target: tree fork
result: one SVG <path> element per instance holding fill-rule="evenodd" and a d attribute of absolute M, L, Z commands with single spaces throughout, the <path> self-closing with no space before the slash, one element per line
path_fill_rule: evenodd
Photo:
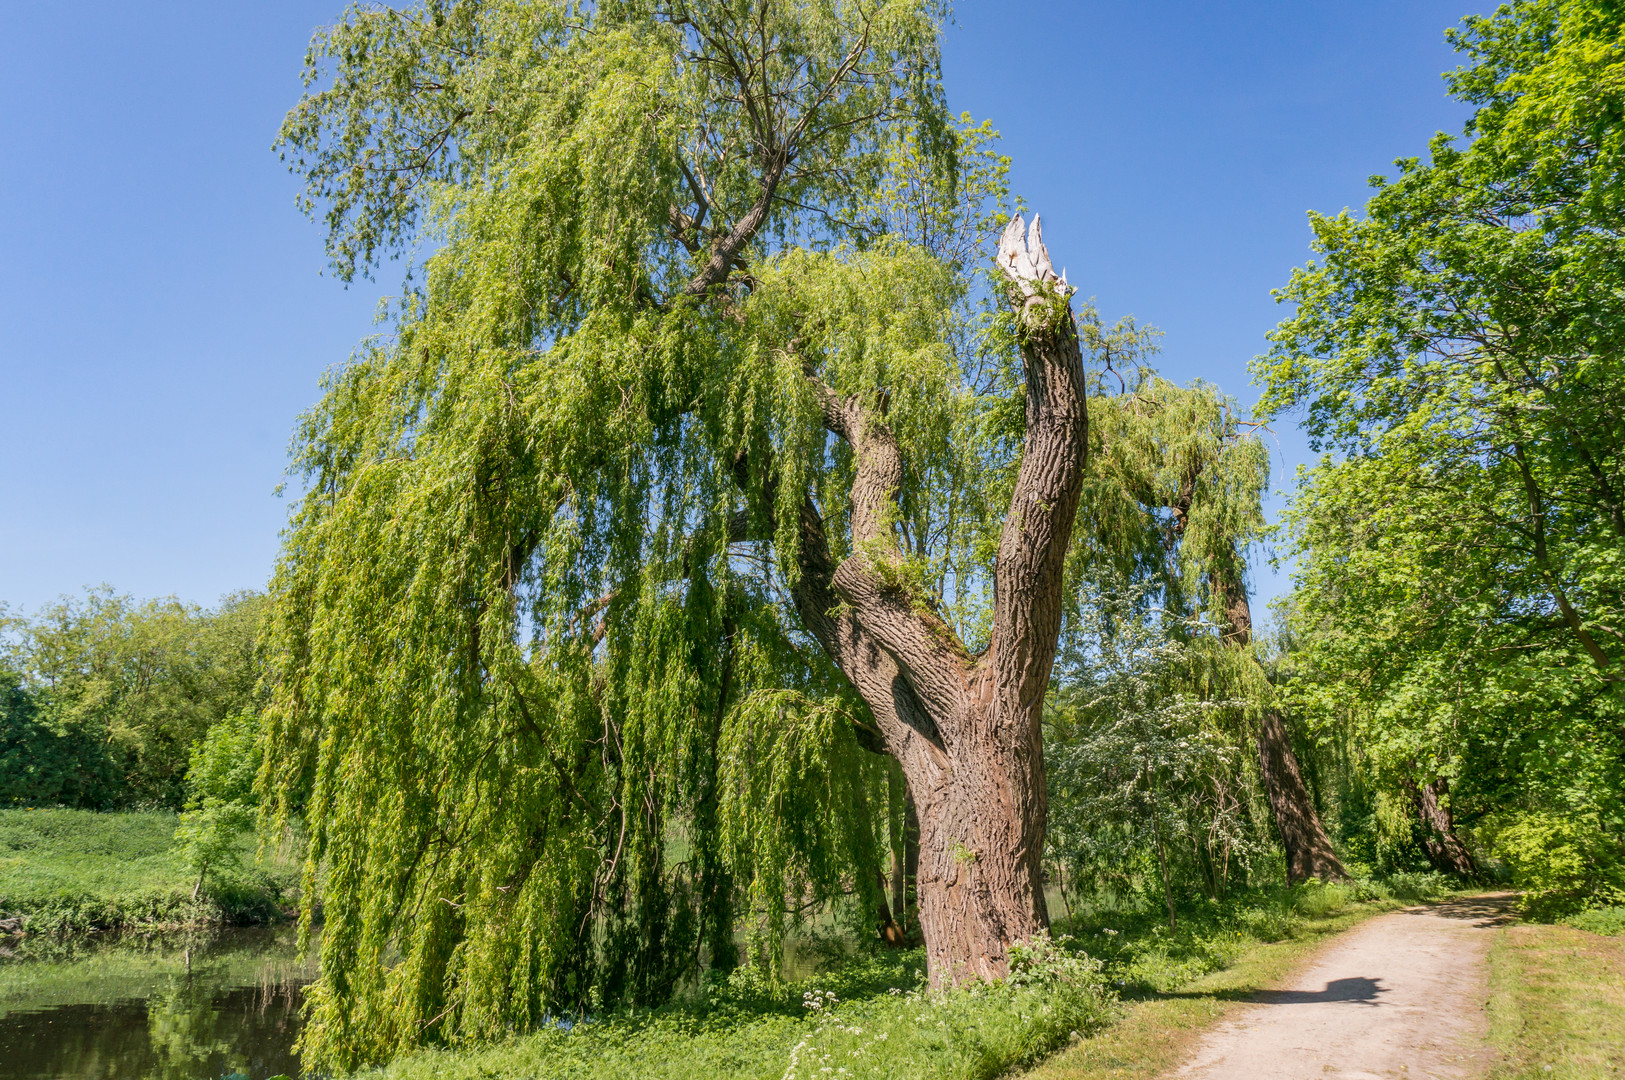
<path fill-rule="evenodd" d="M 973 656 L 948 626 L 878 574 L 876 562 L 898 554 L 889 514 L 903 476 L 899 446 L 884 423 L 855 398 L 844 399 L 808 372 L 823 409 L 826 428 L 850 443 L 857 461 L 851 494 L 852 556 L 834 564 L 821 516 L 809 497 L 800 509 L 800 578 L 791 591 L 804 623 L 870 706 L 885 747 L 901 767 L 918 822 L 917 904 L 931 980 L 936 985 L 1001 978 L 1008 973 L 1008 946 L 1048 928 L 1041 863 L 1047 811 L 1040 720 L 1062 616 L 1063 564 L 1080 496 L 1088 439 L 1081 349 L 1064 278 L 1055 274 L 1036 217 L 1030 234 L 1017 216 L 1001 238 L 997 259 L 1008 280 L 1025 366 L 1026 430 L 1022 458 L 997 553 L 992 641 Z"/>

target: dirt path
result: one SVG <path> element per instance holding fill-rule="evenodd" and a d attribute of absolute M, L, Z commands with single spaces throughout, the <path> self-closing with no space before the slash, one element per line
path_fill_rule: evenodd
<path fill-rule="evenodd" d="M 1476 1074 L 1486 1062 L 1483 1040 L 1486 991 L 1484 958 L 1493 927 L 1507 923 L 1512 894 L 1495 894 L 1392 913 L 1370 921 L 1334 941 L 1312 959 L 1287 988 L 1254 995 L 1254 1003 L 1204 1037 L 1192 1058 L 1170 1076 L 1179 1080 L 1304 1080 L 1308 1078 L 1462 1078 Z"/>

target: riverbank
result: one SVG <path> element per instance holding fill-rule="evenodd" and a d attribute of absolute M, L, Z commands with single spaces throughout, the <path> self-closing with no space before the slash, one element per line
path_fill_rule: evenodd
<path fill-rule="evenodd" d="M 0 962 L 0 1080 L 106 1080 L 111 1076 L 199 1080 L 234 1075 L 255 1080 L 300 1074 L 294 1048 L 300 1025 L 301 988 L 316 974 L 313 954 L 298 952 L 295 928 L 285 925 L 159 933 L 34 936 L 4 944 L 5 959 Z"/>
<path fill-rule="evenodd" d="M 1036 1065 L 1035 1077 L 1072 1077 L 1070 1066 L 1089 1059 L 1112 1064 L 1116 1076 L 1125 1076 L 1111 1048 L 1151 1049 L 1156 1028 L 1135 1024 L 1139 1002 L 1150 995 L 1171 992 L 1231 969 L 1243 970 L 1242 982 L 1268 977 L 1325 938 L 1376 914 L 1446 891 L 1445 880 L 1429 877 L 1388 885 L 1315 885 L 1267 890 L 1182 912 L 1175 930 L 1157 913 L 1093 911 L 1057 920 L 1057 935 L 1071 935 L 1070 951 L 1043 956 L 1006 986 L 933 994 L 923 990 L 920 953 L 883 953 L 857 959 L 834 971 L 774 990 L 739 975 L 705 997 L 646 1012 L 620 1014 L 477 1048 L 420 1052 L 361 1075 L 369 1080 L 578 1079 L 611 1074 L 622 1080 L 667 1080 L 702 1075 L 730 1080 L 773 1080 L 838 1075 L 820 1070 L 845 1068 L 848 1077 L 883 1076 L 897 1080 L 981 1080 Z M 1202 1023 L 1200 1008 L 1180 1013 L 1182 1022 Z"/>
<path fill-rule="evenodd" d="M 242 870 L 218 878 L 193 900 L 194 881 L 174 836 L 178 816 L 168 812 L 99 813 L 64 809 L 0 809 L 0 926 L 9 932 L 52 933 L 256 924 L 286 919 L 296 896 L 298 868 L 286 859 L 256 865 L 253 836 L 239 838 L 245 855 Z"/>

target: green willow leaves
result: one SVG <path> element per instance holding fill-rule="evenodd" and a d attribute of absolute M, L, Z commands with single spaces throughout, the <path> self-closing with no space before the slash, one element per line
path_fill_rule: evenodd
<path fill-rule="evenodd" d="M 828 440 L 806 375 L 886 411 L 921 491 L 959 493 L 901 505 L 910 554 L 894 571 L 926 603 L 980 617 L 997 521 L 977 500 L 1019 447 L 1019 370 L 971 275 L 1007 199 L 990 129 L 947 123 L 937 76 L 938 5 L 920 0 L 578 4 L 493 1 L 353 8 L 311 45 L 308 95 L 288 116 L 281 145 L 327 225 L 335 271 L 348 279 L 391 250 L 417 248 L 421 262 L 388 330 L 333 373 L 296 437 L 294 471 L 305 479 L 274 583 L 272 694 L 262 783 L 275 818 L 304 817 L 310 839 L 305 889 L 325 904 L 322 980 L 310 990 L 309 1059 L 343 1068 L 425 1042 L 461 1042 L 537 1026 L 549 1012 L 661 1002 L 684 980 L 734 964 L 736 924 L 768 967 L 798 912 L 851 893 L 870 911 L 896 818 L 869 713 L 802 629 L 789 600 L 803 499 L 821 503 L 832 545 L 848 544 L 840 494 L 850 482 L 851 456 Z"/>

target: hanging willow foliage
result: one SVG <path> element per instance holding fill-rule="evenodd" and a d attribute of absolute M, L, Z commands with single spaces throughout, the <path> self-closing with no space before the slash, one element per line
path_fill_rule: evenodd
<path fill-rule="evenodd" d="M 749 928 L 756 956 L 771 965 L 796 910 L 849 893 L 872 905 L 882 853 L 900 832 L 899 784 L 872 747 L 874 718 L 801 627 L 784 591 L 797 574 L 795 517 L 808 493 L 823 506 L 832 545 L 849 544 L 841 494 L 851 483 L 851 452 L 828 439 L 806 374 L 887 414 L 920 497 L 898 507 L 909 554 L 888 567 L 973 639 L 987 607 L 985 566 L 1000 524 L 983 502 L 1006 488 L 1021 426 L 1020 376 L 1008 329 L 975 315 L 970 267 L 998 218 L 1004 171 L 987 130 L 947 124 L 937 80 L 938 5 L 924 0 L 579 4 L 490 0 L 351 10 L 311 45 L 308 94 L 284 125 L 283 151 L 308 181 L 307 209 L 324 209 L 335 270 L 347 279 L 396 246 L 431 245 L 388 331 L 331 374 L 296 435 L 294 472 L 305 480 L 274 581 L 273 696 L 262 784 L 274 817 L 308 826 L 306 894 L 325 905 L 321 979 L 311 990 L 304 1046 L 313 1064 L 344 1069 L 425 1042 L 461 1042 L 533 1027 L 550 1011 L 660 1001 L 703 967 L 734 963 L 736 924 Z M 772 460 L 743 490 L 739 464 Z"/>

